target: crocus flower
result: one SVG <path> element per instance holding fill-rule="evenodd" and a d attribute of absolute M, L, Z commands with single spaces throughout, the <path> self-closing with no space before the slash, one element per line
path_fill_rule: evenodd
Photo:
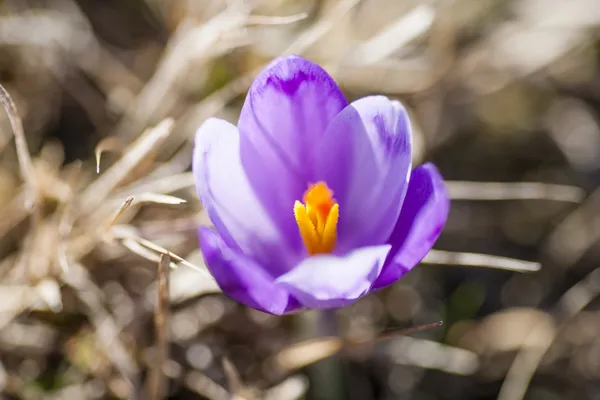
<path fill-rule="evenodd" d="M 393 284 L 421 261 L 436 241 L 447 219 L 449 200 L 442 178 L 433 164 L 424 164 L 411 171 L 411 125 L 406 111 L 400 103 L 381 96 L 368 96 L 348 104 L 333 78 L 319 66 L 297 55 L 277 59 L 264 69 L 251 85 L 241 112 L 237 127 L 221 119 L 209 118 L 197 131 L 193 161 L 193 169 L 199 196 L 215 228 L 202 227 L 199 231 L 200 245 L 208 268 L 225 294 L 252 308 L 279 315 L 302 309 L 340 307 L 347 305 L 372 291 Z"/>

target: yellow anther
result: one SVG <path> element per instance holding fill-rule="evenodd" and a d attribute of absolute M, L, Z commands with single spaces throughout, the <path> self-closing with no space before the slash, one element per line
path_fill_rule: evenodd
<path fill-rule="evenodd" d="M 309 254 L 330 253 L 335 246 L 337 234 L 337 225 L 339 217 L 339 206 L 332 197 L 333 193 L 324 182 L 320 182 L 309 186 L 303 197 L 304 204 L 297 200 L 294 205 L 294 214 L 302 239 Z"/>

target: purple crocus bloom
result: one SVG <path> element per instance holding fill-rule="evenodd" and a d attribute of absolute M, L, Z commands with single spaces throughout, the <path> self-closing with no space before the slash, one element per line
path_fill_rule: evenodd
<path fill-rule="evenodd" d="M 199 129 L 196 136 L 193 166 L 199 196 L 215 228 L 200 227 L 200 245 L 208 268 L 225 294 L 250 307 L 270 313 L 280 315 L 301 309 L 341 307 L 349 304 L 372 291 L 393 284 L 421 261 L 436 241 L 447 219 L 450 201 L 442 178 L 433 164 L 424 164 L 411 171 L 411 128 L 407 112 L 400 103 L 381 96 L 368 96 L 348 104 L 337 84 L 320 66 L 298 56 L 288 56 L 277 59 L 264 69 L 251 86 L 241 112 L 237 127 L 221 119 L 209 118 Z"/>

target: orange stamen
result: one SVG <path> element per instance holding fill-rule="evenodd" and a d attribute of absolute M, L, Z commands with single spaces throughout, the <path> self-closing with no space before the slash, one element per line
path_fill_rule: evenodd
<path fill-rule="evenodd" d="M 309 186 L 303 197 L 304 204 L 297 200 L 294 205 L 294 214 L 301 236 L 309 254 L 330 253 L 335 246 L 337 235 L 337 225 L 339 217 L 339 204 L 332 198 L 333 193 L 324 182 L 320 182 Z"/>

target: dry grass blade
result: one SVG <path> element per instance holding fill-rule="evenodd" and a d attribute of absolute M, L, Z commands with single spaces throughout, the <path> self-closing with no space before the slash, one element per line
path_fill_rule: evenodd
<path fill-rule="evenodd" d="M 399 336 L 403 336 L 442 326 L 443 322 L 439 321 L 437 322 L 398 330 L 386 331 L 373 340 L 358 343 L 354 342 L 347 342 L 338 337 L 321 337 L 307 340 L 291 345 L 280 351 L 270 363 L 283 373 L 286 374 L 332 356 L 346 347 L 369 344 Z"/>
<path fill-rule="evenodd" d="M 171 252 L 163 247 L 160 246 L 148 240 L 130 235 L 126 235 L 126 239 L 133 240 L 140 244 L 142 246 L 157 253 L 162 254 L 166 254 L 177 261 L 185 265 L 194 268 L 198 268 L 190 264 L 184 259 L 176 254 Z"/>
<path fill-rule="evenodd" d="M 308 340 L 293 344 L 280 351 L 273 359 L 269 361 L 269 365 L 274 365 L 276 369 L 280 370 L 282 374 L 287 374 L 291 372 L 302 368 L 324 359 L 332 356 L 340 351 L 343 347 L 343 342 L 341 338 L 337 337 L 322 337 Z"/>
<path fill-rule="evenodd" d="M 227 390 L 199 371 L 191 371 L 185 376 L 184 383 L 187 388 L 207 398 L 214 400 L 236 400 Z"/>
<path fill-rule="evenodd" d="M 122 240 L 121 244 L 135 254 L 136 254 L 147 260 L 154 262 L 160 262 L 160 254 L 158 254 L 141 245 L 138 241 L 130 239 Z M 171 262 L 170 265 L 171 268 L 176 268 L 177 266 L 175 263 Z"/>
<path fill-rule="evenodd" d="M 541 270 L 541 264 L 537 262 L 533 262 L 504 257 L 477 253 L 457 252 L 453 252 L 437 250 L 431 250 L 423 260 L 422 263 L 445 265 L 458 265 L 489 268 L 500 269 L 518 272 L 535 272 Z"/>
<path fill-rule="evenodd" d="M 195 186 L 194 185 L 194 176 L 192 172 L 185 172 L 183 173 L 150 179 L 145 179 L 137 183 L 127 186 L 122 189 L 124 193 L 135 195 L 148 192 L 159 193 L 169 193 Z M 120 189 L 118 193 L 122 193 Z"/>
<path fill-rule="evenodd" d="M 79 206 L 83 210 L 92 210 L 99 206 L 113 190 L 127 178 L 132 170 L 143 162 L 150 153 L 162 145 L 171 132 L 173 125 L 173 120 L 167 119 L 148 131 L 147 131 L 126 150 L 120 160 L 118 161 L 88 187 L 81 197 Z"/>
<path fill-rule="evenodd" d="M 178 205 L 185 204 L 186 201 L 178 197 L 154 193 L 143 193 L 136 197 L 130 195 L 119 207 L 106 222 L 105 227 L 102 233 L 109 232 L 108 238 L 112 238 L 116 237 L 121 238 L 125 236 L 129 237 L 130 233 L 124 233 L 123 229 L 115 228 L 117 229 L 112 229 L 124 213 L 134 205 L 149 204 L 172 205 Z M 175 255 L 172 255 L 173 258 L 181 258 Z M 165 253 L 164 251 L 160 251 L 160 253 Z M 148 247 L 152 246 L 151 242 Z M 120 228 L 124 228 L 123 224 Z"/>
<path fill-rule="evenodd" d="M 405 336 L 408 335 L 439 327 L 443 325 L 443 321 L 439 321 L 437 322 L 431 323 L 399 330 L 391 330 L 383 332 L 375 338 L 375 341 L 381 341 L 401 335 Z"/>
<path fill-rule="evenodd" d="M 149 380 L 149 400 L 159 400 L 163 398 L 166 387 L 166 379 L 163 372 L 163 367 L 169 359 L 169 340 L 168 336 L 169 328 L 169 273 L 170 257 L 166 254 L 162 254 L 158 266 L 158 299 L 155 314 L 156 344 L 156 355 Z"/>
<path fill-rule="evenodd" d="M 309 383 L 306 377 L 299 375 L 295 375 L 288 378 L 276 386 L 269 389 L 264 393 L 264 400 L 297 400 L 304 397 L 309 387 Z"/>
<path fill-rule="evenodd" d="M 100 165 L 101 157 L 104 152 L 110 151 L 114 152 L 119 150 L 119 152 L 123 150 L 123 145 L 120 140 L 116 137 L 107 137 L 100 141 L 97 145 L 94 152 L 96 161 L 96 172 L 99 173 L 100 171 Z"/>
<path fill-rule="evenodd" d="M 154 256 L 157 257 L 156 253 L 161 254 L 167 254 L 179 263 L 206 275 L 206 277 L 212 280 L 214 279 L 205 269 L 193 264 L 174 253 L 148 240 L 131 234 L 125 229 L 114 229 L 119 227 L 113 227 L 111 233 L 113 238 L 122 240 L 125 243 L 130 244 L 134 242 L 138 245 L 146 249 L 154 251 Z M 158 261 L 154 257 L 151 261 Z"/>
<path fill-rule="evenodd" d="M 134 196 L 130 196 L 124 201 L 108 222 L 105 231 L 108 231 L 118 220 L 121 216 L 132 204 L 134 200 Z"/>
<path fill-rule="evenodd" d="M 440 370 L 450 374 L 461 375 L 470 375 L 476 372 L 480 366 L 479 358 L 477 354 L 469 350 L 444 344 L 436 341 L 425 339 L 415 338 L 408 336 L 402 336 L 396 338 L 389 343 L 385 352 L 393 363 L 414 366 L 421 368 Z"/>
<path fill-rule="evenodd" d="M 458 181 L 445 181 L 451 198 L 455 200 L 547 200 L 580 203 L 585 196 L 585 191 L 581 188 L 574 186 L 542 183 L 538 182 L 513 182 L 509 183 L 501 182 L 480 182 Z"/>
<path fill-rule="evenodd" d="M 252 15 L 248 17 L 247 22 L 248 25 L 281 25 L 288 24 L 300 21 L 308 17 L 308 13 L 300 13 L 295 15 L 278 17 L 268 16 Z"/>
<path fill-rule="evenodd" d="M 25 199 L 26 209 L 32 209 L 39 197 L 37 184 L 33 165 L 26 140 L 21 118 L 20 117 L 16 105 L 7 90 L 0 84 L 0 101 L 6 112 L 10 121 L 15 137 L 18 159 L 21 173 L 27 189 Z"/>
<path fill-rule="evenodd" d="M 139 195 L 135 198 L 134 204 L 150 204 L 173 205 L 179 205 L 184 204 L 188 201 L 174 196 L 156 193 L 151 193 L 147 192 Z"/>
<path fill-rule="evenodd" d="M 238 394 L 244 389 L 244 385 L 242 381 L 238 371 L 228 358 L 224 357 L 222 361 L 223 370 L 227 380 L 229 392 L 233 394 Z"/>

